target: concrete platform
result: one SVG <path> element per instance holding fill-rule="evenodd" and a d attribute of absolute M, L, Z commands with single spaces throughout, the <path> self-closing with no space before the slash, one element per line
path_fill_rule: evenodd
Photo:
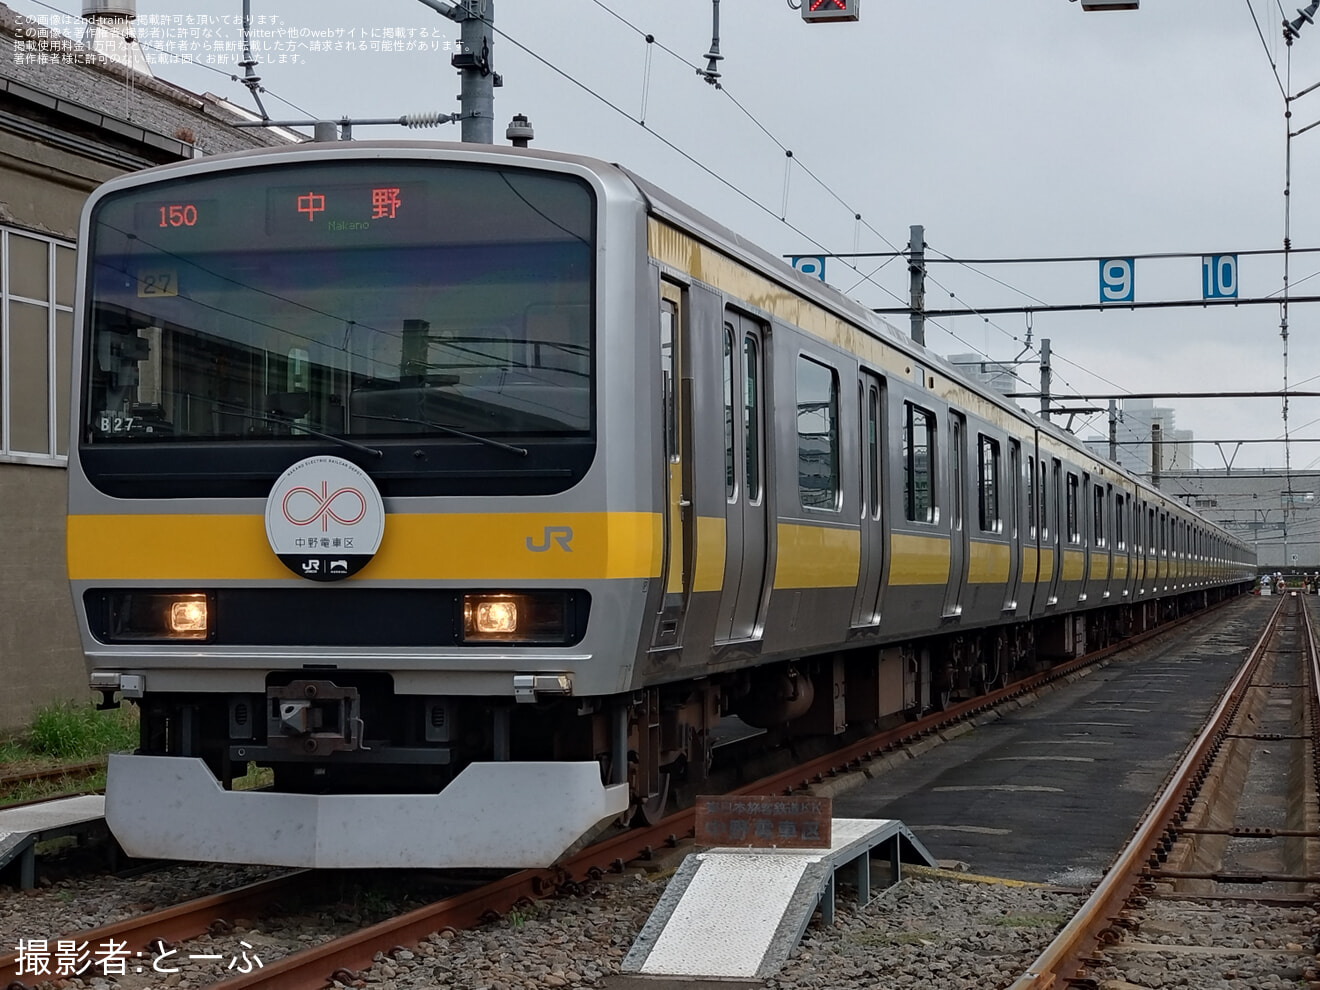
<path fill-rule="evenodd" d="M 842 868 L 853 867 L 860 905 L 868 903 L 871 896 L 870 857 L 875 850 L 889 860 L 892 883 L 901 879 L 901 862 L 936 865 L 924 847 L 899 820 L 832 819 L 832 842 L 828 849 L 766 849 L 716 848 L 689 855 L 676 873 L 621 966 L 622 973 L 648 977 L 713 978 L 719 980 L 760 980 L 777 972 L 802 937 L 818 905 L 825 925 L 833 923 L 836 873 Z"/>
<path fill-rule="evenodd" d="M 918 759 L 900 760 L 849 792 L 833 795 L 835 815 L 902 819 L 938 858 L 966 862 L 974 873 L 1068 887 L 1085 887 L 1098 881 L 1143 814 L 1150 799 L 1200 727 L 1276 603 L 1270 598 L 1246 596 L 1217 612 L 1181 628 L 1086 676 L 1055 687 L 1033 704 L 982 718 L 976 730 L 944 743 Z"/>
<path fill-rule="evenodd" d="M 100 795 L 83 795 L 75 797 L 39 802 L 0 810 L 0 873 L 16 872 L 20 889 L 31 889 L 35 881 L 35 845 L 39 842 L 70 835 L 85 835 L 104 828 L 104 797 Z"/>

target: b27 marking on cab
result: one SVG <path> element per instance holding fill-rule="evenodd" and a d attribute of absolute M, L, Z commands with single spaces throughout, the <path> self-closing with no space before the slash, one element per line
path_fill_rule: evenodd
<path fill-rule="evenodd" d="M 573 531 L 570 527 L 560 526 L 548 526 L 544 528 L 542 542 L 538 544 L 533 544 L 533 538 L 529 536 L 525 541 L 526 548 L 532 552 L 539 553 L 546 552 L 551 549 L 552 543 L 556 543 L 564 552 L 573 552 L 570 544 L 573 537 Z"/>

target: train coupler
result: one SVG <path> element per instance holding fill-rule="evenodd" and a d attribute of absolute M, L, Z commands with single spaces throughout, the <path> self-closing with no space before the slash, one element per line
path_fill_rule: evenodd
<path fill-rule="evenodd" d="M 268 688 L 267 694 L 267 739 L 269 748 L 307 755 L 318 755 L 369 749 L 364 743 L 364 725 L 361 716 L 361 701 L 358 689 L 354 687 L 342 687 L 325 680 L 296 680 L 287 685 Z"/>

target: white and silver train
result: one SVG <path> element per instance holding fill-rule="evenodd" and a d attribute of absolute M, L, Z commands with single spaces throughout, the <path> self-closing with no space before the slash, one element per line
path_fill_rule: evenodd
<path fill-rule="evenodd" d="M 110 760 L 106 817 L 131 855 L 318 866 L 544 866 L 601 821 L 662 814 L 673 783 L 705 778 L 726 715 L 785 737 L 840 734 L 987 689 L 1021 667 L 1067 656 L 1250 586 L 1255 565 L 1250 547 L 949 367 L 845 296 L 801 275 L 621 167 L 538 149 L 366 141 L 247 152 L 147 170 L 108 182 L 89 199 L 81 225 L 69 472 L 68 567 L 93 689 L 140 708 L 140 749 Z M 231 787 L 253 764 L 274 769 L 271 788 Z"/>

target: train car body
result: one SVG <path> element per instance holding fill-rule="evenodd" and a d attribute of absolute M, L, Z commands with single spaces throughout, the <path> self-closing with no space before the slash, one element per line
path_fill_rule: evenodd
<path fill-rule="evenodd" d="M 550 151 L 371 141 L 214 157 L 117 178 L 89 199 L 81 231 L 69 474 L 68 567 L 93 689 L 140 706 L 141 747 L 110 760 L 106 818 L 130 855 L 313 866 L 544 866 L 599 821 L 662 814 L 673 780 L 700 781 L 710 766 L 725 715 L 785 735 L 841 733 L 991 687 L 1021 665 L 1068 655 L 1250 584 L 1255 566 L 1248 547 L 1056 430 L 974 385 L 857 304 L 796 272 L 622 168 Z M 275 769 L 270 790 L 231 790 L 252 762 Z"/>

